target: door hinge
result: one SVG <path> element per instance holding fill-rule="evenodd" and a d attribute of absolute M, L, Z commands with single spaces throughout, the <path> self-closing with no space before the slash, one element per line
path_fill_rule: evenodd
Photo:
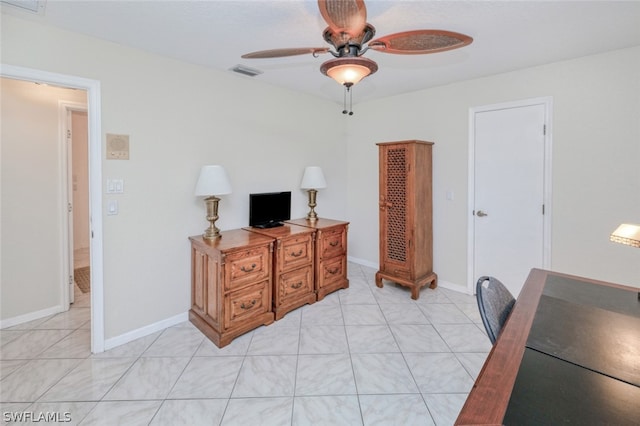
<path fill-rule="evenodd" d="M 546 205 L 542 204 L 542 213 L 544 216 L 545 212 L 545 206 Z"/>
<path fill-rule="evenodd" d="M 70 129 L 67 129 L 67 138 L 70 139 L 71 139 L 72 136 L 71 131 Z"/>
<path fill-rule="evenodd" d="M 68 203 L 68 211 L 69 213 L 72 212 L 72 204 L 70 203 Z"/>
<path fill-rule="evenodd" d="M 546 137 L 546 133 L 547 127 L 545 123 L 543 126 L 543 135 L 545 135 Z"/>
<path fill-rule="evenodd" d="M 69 275 L 69 279 L 68 284 L 71 285 L 73 284 L 73 275 Z"/>

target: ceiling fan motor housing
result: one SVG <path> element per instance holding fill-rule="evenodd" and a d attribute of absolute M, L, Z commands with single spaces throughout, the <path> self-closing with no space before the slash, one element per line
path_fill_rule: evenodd
<path fill-rule="evenodd" d="M 356 38 L 344 31 L 338 32 L 333 31 L 330 27 L 327 27 L 323 33 L 324 40 L 335 48 L 336 52 L 335 56 L 339 57 L 346 56 L 359 56 L 363 45 L 373 38 L 375 34 L 375 29 L 372 25 L 367 24 L 361 33 Z"/>

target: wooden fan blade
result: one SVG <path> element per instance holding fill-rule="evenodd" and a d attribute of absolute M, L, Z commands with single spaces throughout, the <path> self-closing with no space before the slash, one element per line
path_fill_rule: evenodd
<path fill-rule="evenodd" d="M 352 37 L 356 37 L 360 35 L 366 26 L 366 8 L 363 0 L 318 0 L 318 4 L 321 15 L 327 23 L 330 29 L 336 34 L 344 33 L 348 34 Z"/>
<path fill-rule="evenodd" d="M 241 57 L 247 59 L 257 59 L 272 58 L 293 56 L 306 54 L 310 53 L 314 55 L 325 53 L 329 51 L 329 48 L 323 48 L 293 48 L 275 49 L 258 51 L 242 55 Z"/>
<path fill-rule="evenodd" d="M 415 30 L 387 35 L 371 41 L 368 46 L 372 49 L 382 52 L 396 54 L 424 54 L 440 52 L 459 48 L 470 44 L 473 40 L 472 38 L 463 34 L 441 30 Z"/>

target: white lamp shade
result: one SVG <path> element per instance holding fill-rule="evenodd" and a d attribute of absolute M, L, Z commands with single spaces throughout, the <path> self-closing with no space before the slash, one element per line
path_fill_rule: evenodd
<path fill-rule="evenodd" d="M 225 170 L 222 166 L 218 165 L 202 166 L 195 190 L 195 196 L 204 196 L 223 195 L 231 193 L 231 187 L 229 179 Z"/>
<path fill-rule="evenodd" d="M 611 234 L 610 239 L 611 241 L 635 247 L 640 248 L 640 225 L 632 224 L 622 224 Z"/>
<path fill-rule="evenodd" d="M 316 166 L 309 166 L 305 168 L 305 169 L 301 184 L 301 189 L 319 189 L 326 188 L 326 181 L 323 173 L 321 168 Z"/>

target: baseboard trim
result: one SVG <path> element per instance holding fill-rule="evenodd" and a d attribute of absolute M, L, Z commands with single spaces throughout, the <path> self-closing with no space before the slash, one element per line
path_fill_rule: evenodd
<path fill-rule="evenodd" d="M 377 270 L 379 266 L 378 263 L 365 260 L 365 259 L 356 258 L 354 257 L 348 256 L 348 261 L 351 262 L 364 266 L 372 268 Z"/>
<path fill-rule="evenodd" d="M 104 344 L 105 350 L 108 350 L 121 345 L 128 343 L 132 341 L 149 335 L 186 321 L 188 321 L 188 312 L 185 312 L 157 322 L 120 335 L 112 338 L 106 339 Z"/>
<path fill-rule="evenodd" d="M 450 282 L 444 280 L 438 279 L 438 286 L 444 288 L 466 294 L 471 294 L 468 289 L 466 285 L 461 285 Z M 374 269 L 378 269 L 378 263 L 373 262 L 363 259 L 352 257 L 348 257 L 348 261 L 364 266 L 373 268 Z"/>
<path fill-rule="evenodd" d="M 0 329 L 3 329 L 11 327 L 42 318 L 59 313 L 66 311 L 62 307 L 62 305 L 58 305 L 52 307 L 18 316 L 1 320 L 0 321 Z"/>
<path fill-rule="evenodd" d="M 438 287 L 440 287 L 455 291 L 461 293 L 466 294 L 470 294 L 467 287 L 465 285 L 461 285 L 450 282 L 444 280 L 438 279 Z"/>

